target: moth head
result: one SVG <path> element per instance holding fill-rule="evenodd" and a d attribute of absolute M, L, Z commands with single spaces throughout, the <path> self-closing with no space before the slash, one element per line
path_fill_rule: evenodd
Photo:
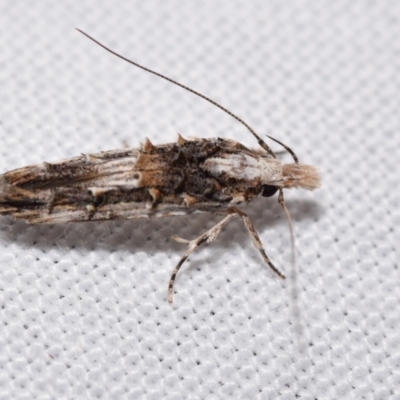
<path fill-rule="evenodd" d="M 284 164 L 282 171 L 282 180 L 281 187 L 286 188 L 301 188 L 309 190 L 313 190 L 319 187 L 321 182 L 319 171 L 314 167 L 310 165 L 300 164 L 296 163 L 294 164 Z"/>

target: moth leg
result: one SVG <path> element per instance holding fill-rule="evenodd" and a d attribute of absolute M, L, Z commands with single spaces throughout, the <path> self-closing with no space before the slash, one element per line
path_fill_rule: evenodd
<path fill-rule="evenodd" d="M 283 279 L 285 279 L 285 277 L 271 262 L 266 254 L 261 241 L 248 215 L 236 208 L 233 208 L 232 211 L 242 218 L 244 224 L 248 231 L 251 238 L 252 238 L 254 246 L 258 249 L 261 255 L 265 262 L 277 275 Z"/>
<path fill-rule="evenodd" d="M 266 264 L 281 278 L 285 280 L 285 277 L 271 262 L 266 254 L 261 241 L 248 215 L 237 208 L 231 208 L 226 210 L 227 216 L 213 227 L 197 238 L 193 240 L 188 240 L 173 236 L 173 239 L 181 243 L 188 243 L 188 248 L 173 271 L 171 275 L 168 287 L 168 300 L 171 304 L 173 300 L 173 287 L 178 271 L 185 261 L 193 251 L 203 243 L 206 242 L 210 243 L 212 241 L 218 236 L 222 229 L 233 217 L 237 216 L 241 218 L 252 239 L 254 245 L 259 251 Z"/>
<path fill-rule="evenodd" d="M 171 275 L 168 287 L 168 302 L 172 303 L 173 299 L 173 287 L 177 273 L 185 261 L 193 251 L 203 243 L 205 242 L 209 243 L 215 239 L 219 234 L 224 226 L 234 217 L 239 214 L 235 211 L 228 210 L 229 214 L 222 220 L 210 229 L 197 238 L 193 240 L 187 240 L 176 237 L 173 237 L 173 239 L 179 242 L 188 244 L 188 248 L 176 266 Z"/>

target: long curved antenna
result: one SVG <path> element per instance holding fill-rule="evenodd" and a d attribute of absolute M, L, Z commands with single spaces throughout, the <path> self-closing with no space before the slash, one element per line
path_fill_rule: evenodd
<path fill-rule="evenodd" d="M 257 140 L 260 146 L 270 154 L 273 158 L 277 158 L 271 149 L 256 133 L 246 122 L 230 111 L 213 100 L 206 96 L 176 81 L 161 74 L 143 66 L 137 63 L 122 56 L 99 42 L 78 28 L 74 28 L 79 32 L 88 38 L 107 51 L 121 59 L 145 71 L 155 75 L 168 81 L 198 96 L 209 102 L 215 106 L 219 108 L 245 126 L 253 135 Z"/>

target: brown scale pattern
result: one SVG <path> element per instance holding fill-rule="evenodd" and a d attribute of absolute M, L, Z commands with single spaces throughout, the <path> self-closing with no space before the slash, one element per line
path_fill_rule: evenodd
<path fill-rule="evenodd" d="M 260 155 L 233 141 L 222 139 L 201 139 L 189 141 L 179 137 L 177 143 L 153 146 L 148 139 L 140 149 L 125 149 L 80 156 L 55 163 L 43 163 L 14 170 L 0 176 L 0 213 L 24 219 L 31 223 L 42 222 L 53 223 L 66 221 L 70 212 L 70 221 L 79 221 L 116 218 L 135 218 L 155 216 L 156 211 L 165 215 L 173 215 L 192 212 L 191 208 L 196 207 L 198 212 L 216 212 L 228 208 L 233 200 L 241 199 L 248 202 L 261 193 L 261 182 L 235 179 L 222 172 L 215 175 L 202 165 L 209 158 L 227 158 L 234 154 L 244 153 L 253 157 L 260 157 Z"/>

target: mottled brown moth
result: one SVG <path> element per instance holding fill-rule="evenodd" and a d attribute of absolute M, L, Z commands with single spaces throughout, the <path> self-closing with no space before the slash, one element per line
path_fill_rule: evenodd
<path fill-rule="evenodd" d="M 293 157 L 294 163 L 284 164 L 277 159 L 276 155 L 248 124 L 225 108 L 207 97 L 167 77 L 142 66 L 119 55 L 78 29 L 83 34 L 114 55 L 144 70 L 169 81 L 201 97 L 223 110 L 244 125 L 255 137 L 262 149 L 252 150 L 235 141 L 221 138 L 185 140 L 180 134 L 175 143 L 153 145 L 147 138 L 140 148 L 130 148 L 83 155 L 60 161 L 24 167 L 0 175 L 0 214 L 24 220 L 32 224 L 46 223 L 51 224 L 90 221 L 165 217 L 209 213 L 219 215 L 224 218 L 212 228 L 195 239 L 189 240 L 173 237 L 179 242 L 187 244 L 187 249 L 173 271 L 168 286 L 168 301 L 172 302 L 174 281 L 181 266 L 193 251 L 203 243 L 213 241 L 229 221 L 235 217 L 241 218 L 262 258 L 277 275 L 284 278 L 267 257 L 255 228 L 247 215 L 238 208 L 259 196 L 269 197 L 278 192 L 278 201 L 283 208 L 291 226 L 289 214 L 284 202 L 283 188 L 302 188 L 310 190 L 317 188 L 321 181 L 316 167 L 299 163 L 297 157 L 291 149 L 275 139 L 271 139 L 283 146 Z M 292 246 L 293 236 L 291 227 Z"/>

